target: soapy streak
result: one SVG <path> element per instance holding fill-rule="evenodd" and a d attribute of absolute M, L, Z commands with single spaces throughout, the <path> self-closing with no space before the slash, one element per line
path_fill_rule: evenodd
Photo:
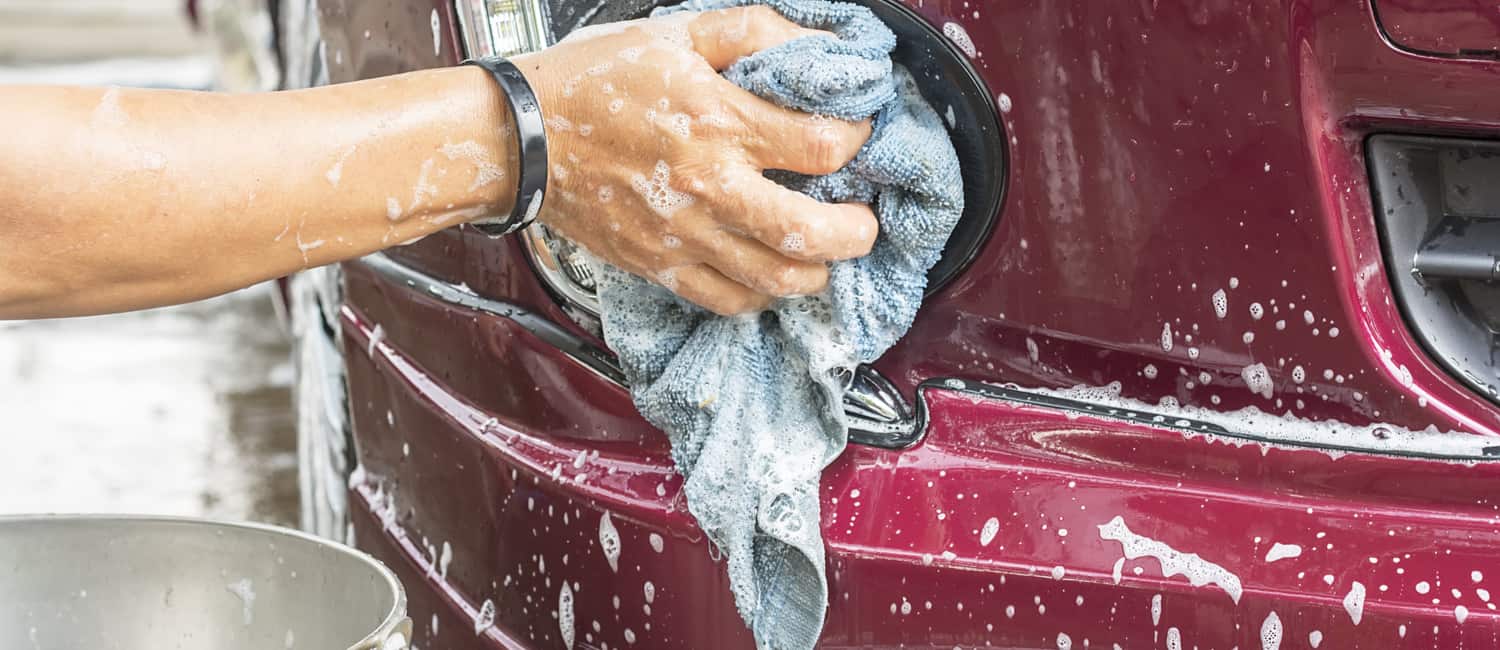
<path fill-rule="evenodd" d="M 1418 432 L 1390 424 L 1353 425 L 1333 420 L 1318 421 L 1297 417 L 1289 411 L 1281 415 L 1264 412 L 1253 406 L 1231 411 L 1221 411 L 1202 407 L 1155 404 L 1121 396 L 1121 383 L 1113 382 L 1103 387 L 1077 386 L 1066 389 L 1024 388 L 1010 383 L 1003 387 L 1038 394 L 1049 395 L 1132 412 L 1164 416 L 1164 422 L 1186 427 L 1190 420 L 1220 426 L 1231 436 L 1188 430 L 1185 435 L 1203 437 L 1212 441 L 1241 446 L 1249 444 L 1276 445 L 1305 451 L 1309 446 L 1336 459 L 1352 450 L 1358 452 L 1418 455 L 1459 460 L 1484 458 L 1486 448 L 1495 444 L 1485 437 L 1455 431 L 1439 432 L 1434 425 Z"/>
<path fill-rule="evenodd" d="M 1120 542 L 1126 559 L 1134 560 L 1143 557 L 1157 558 L 1165 578 L 1183 574 L 1195 588 L 1212 584 L 1224 590 L 1237 605 L 1244 591 L 1239 577 L 1218 564 L 1206 560 L 1195 553 L 1183 553 L 1162 542 L 1133 533 L 1121 517 L 1117 516 L 1108 522 L 1098 526 L 1101 539 Z"/>

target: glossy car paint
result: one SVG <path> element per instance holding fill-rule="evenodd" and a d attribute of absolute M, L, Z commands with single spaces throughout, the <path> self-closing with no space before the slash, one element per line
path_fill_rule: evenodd
<path fill-rule="evenodd" d="M 1012 145 L 1007 198 L 998 227 L 966 273 L 932 297 L 908 337 L 876 365 L 913 401 L 925 381 L 950 378 L 1034 387 L 1121 384 L 1124 396 L 1229 411 L 1250 406 L 1300 417 L 1495 437 L 1497 409 L 1441 372 L 1406 332 L 1386 281 L 1361 151 L 1370 132 L 1500 135 L 1500 64 L 1414 54 L 1390 44 L 1365 0 L 913 2 L 936 25 L 959 24 L 978 47 L 975 63 L 996 95 Z M 926 438 L 906 451 L 853 447 L 824 474 L 824 515 L 832 598 L 825 647 L 1276 647 L 1262 637 L 1279 629 L 1282 648 L 1500 648 L 1500 623 L 1487 590 L 1500 583 L 1498 466 L 1346 453 L 1185 434 L 1177 428 L 1017 404 L 987 395 L 978 384 L 959 381 L 922 388 Z M 423 648 L 561 647 L 570 628 L 574 647 L 750 647 L 719 564 L 686 513 L 662 435 L 636 417 L 625 391 L 503 316 L 464 308 L 350 263 L 342 320 L 352 414 L 361 470 L 351 482 L 358 544 L 388 561 L 406 581 Z M 321 2 L 331 79 L 340 81 L 453 63 L 459 58 L 446 2 Z M 586 337 L 539 284 L 517 244 L 458 228 L 394 252 L 392 257 L 433 277 L 553 321 Z M 1241 370 L 1261 362 L 1275 384 L 1269 399 L 1247 389 Z M 620 557 L 613 568 L 601 550 L 601 529 L 618 531 Z M 1300 556 L 1268 561 L 1273 544 L 1298 545 Z M 1144 540 L 1121 544 L 1115 518 Z M 1228 307 L 1220 318 L 1212 299 L 1221 289 Z"/>
<path fill-rule="evenodd" d="M 1481 0 L 1377 0 L 1376 5 L 1380 23 L 1394 43 L 1403 48 L 1419 53 L 1443 56 L 1461 56 L 1493 59 L 1500 55 L 1500 6 Z"/>

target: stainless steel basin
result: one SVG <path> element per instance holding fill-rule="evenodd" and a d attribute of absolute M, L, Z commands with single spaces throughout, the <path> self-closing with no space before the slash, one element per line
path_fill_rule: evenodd
<path fill-rule="evenodd" d="M 0 517 L 0 648 L 20 650 L 89 649 L 108 650 L 154 650 L 174 648 L 205 650 L 355 649 L 401 650 L 407 648 L 411 625 L 405 614 L 405 593 L 394 575 L 379 562 L 355 550 L 294 531 L 260 525 L 158 517 L 82 516 Z"/>

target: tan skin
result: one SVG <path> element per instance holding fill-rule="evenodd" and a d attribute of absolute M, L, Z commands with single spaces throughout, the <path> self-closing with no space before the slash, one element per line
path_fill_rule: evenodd
<path fill-rule="evenodd" d="M 7 125 L 0 179 L 0 318 L 40 318 L 106 313 L 179 303 L 213 296 L 315 266 L 356 258 L 483 216 L 508 213 L 514 202 L 516 155 L 505 99 L 485 71 L 461 66 L 300 91 L 244 95 L 172 91 L 54 87 L 0 87 L 0 122 Z M 515 59 L 538 94 L 548 126 L 551 173 L 541 220 L 603 259 L 670 288 L 688 299 L 723 314 L 757 311 L 777 296 L 815 293 L 827 283 L 827 262 L 867 254 L 877 229 L 868 206 L 822 204 L 763 179 L 764 168 L 827 174 L 850 161 L 868 136 L 869 125 L 818 118 L 782 109 L 738 89 L 715 74 L 742 56 L 811 33 L 760 7 L 676 16 L 581 34 L 542 52 Z"/>

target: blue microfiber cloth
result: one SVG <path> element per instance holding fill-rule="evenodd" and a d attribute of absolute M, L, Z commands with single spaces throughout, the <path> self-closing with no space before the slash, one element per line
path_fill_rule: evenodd
<path fill-rule="evenodd" d="M 828 600 L 818 492 L 821 470 L 845 449 L 848 428 L 841 402 L 845 388 L 834 371 L 875 360 L 907 331 L 922 299 L 927 276 L 964 209 L 959 162 L 939 116 L 922 98 L 909 75 L 889 59 L 896 37 L 867 8 L 820 0 L 694 0 L 656 13 L 706 10 L 765 3 L 796 23 L 837 34 L 798 39 L 742 59 L 723 74 L 730 81 L 783 106 L 842 119 L 874 118 L 873 135 L 852 163 L 823 178 L 775 172 L 777 182 L 826 202 L 862 201 L 875 207 L 881 230 L 872 252 L 864 258 L 832 264 L 829 289 L 822 295 L 782 300 L 762 314 L 722 318 L 683 301 L 658 285 L 600 263 L 598 277 L 605 338 L 619 357 L 640 413 L 669 436 L 676 468 L 684 476 L 687 505 L 710 540 L 724 552 L 737 605 L 761 647 L 780 649 L 812 648 L 820 636 Z"/>

